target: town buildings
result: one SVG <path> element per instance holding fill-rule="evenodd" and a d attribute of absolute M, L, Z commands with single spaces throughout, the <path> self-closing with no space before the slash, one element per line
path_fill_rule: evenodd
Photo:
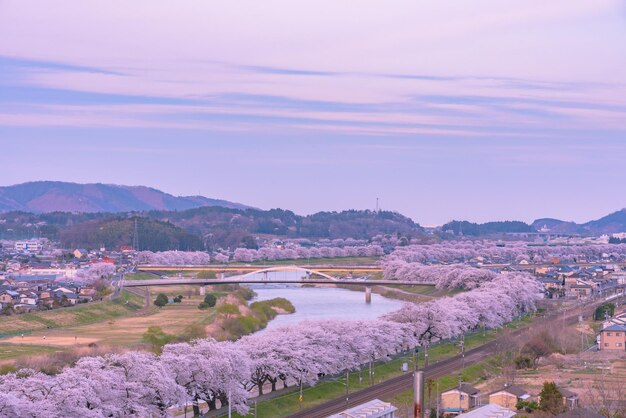
<path fill-rule="evenodd" d="M 620 325 L 614 324 L 606 327 L 601 330 L 599 337 L 599 343 L 598 347 L 600 351 L 626 351 L 626 325 Z"/>
<path fill-rule="evenodd" d="M 454 412 L 458 413 L 472 409 L 480 405 L 480 391 L 474 387 L 466 383 L 462 383 L 459 387 L 446 391 L 441 394 L 441 398 L 440 409 L 446 412 Z"/>

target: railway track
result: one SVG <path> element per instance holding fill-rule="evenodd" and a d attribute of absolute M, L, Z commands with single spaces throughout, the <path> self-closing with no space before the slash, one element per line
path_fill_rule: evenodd
<path fill-rule="evenodd" d="M 413 373 L 408 373 L 353 393 L 341 398 L 337 398 L 320 405 L 300 411 L 288 417 L 292 418 L 323 418 L 377 398 L 387 399 L 412 388 L 413 380 Z M 454 356 L 429 365 L 424 372 L 424 379 L 436 378 L 456 373 L 462 368 L 463 364 L 468 365 L 480 362 L 495 354 L 498 345 L 505 342 L 502 336 L 494 340 L 465 352 L 464 360 L 461 355 Z M 590 313 L 600 302 L 586 306 L 582 310 L 576 309 L 572 312 L 558 313 L 549 315 L 535 322 L 536 325 L 553 321 L 558 319 L 569 325 L 576 323 L 580 314 Z M 515 338 L 522 338 L 529 330 L 528 326 L 514 331 L 510 335 Z"/>

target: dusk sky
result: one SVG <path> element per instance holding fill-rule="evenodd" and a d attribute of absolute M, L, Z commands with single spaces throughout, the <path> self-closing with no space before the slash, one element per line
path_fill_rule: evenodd
<path fill-rule="evenodd" d="M 382 208 L 401 212 L 424 225 L 441 224 L 455 218 L 476 221 L 516 219 L 528 222 L 543 216 L 579 221 L 594 219 L 626 206 L 623 186 L 626 181 L 626 1 L 585 0 L 463 1 L 183 1 L 0 1 L 0 186 L 41 179 L 151 186 L 176 195 L 198 194 L 235 201 L 265 209 L 280 207 L 306 214 L 322 210 L 373 209 L 379 196 Z"/>

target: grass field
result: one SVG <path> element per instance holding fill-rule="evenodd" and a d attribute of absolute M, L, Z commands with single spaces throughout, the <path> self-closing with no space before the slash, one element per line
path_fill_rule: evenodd
<path fill-rule="evenodd" d="M 92 323 L 126 316 L 140 309 L 143 303 L 141 298 L 128 292 L 123 292 L 118 299 L 111 301 L 94 302 L 70 307 L 32 313 L 0 317 L 0 338 L 12 336 L 35 331 Z"/>
<path fill-rule="evenodd" d="M 462 292 L 462 290 L 458 289 L 451 290 L 443 289 L 438 289 L 434 286 L 420 285 L 408 286 L 394 285 L 390 285 L 386 287 L 395 288 L 407 292 L 428 296 L 436 297 L 449 296 Z"/>
<path fill-rule="evenodd" d="M 118 315 L 100 316 L 98 320 L 87 323 L 78 319 L 54 329 L 38 329 L 23 337 L 19 336 L 7 339 L 4 341 L 19 344 L 32 344 L 63 347 L 92 343 L 100 344 L 130 346 L 140 344 L 148 327 L 155 325 L 160 327 L 167 333 L 175 335 L 181 335 L 187 327 L 196 324 L 206 325 L 210 323 L 215 314 L 213 309 L 205 310 L 200 310 L 196 308 L 203 298 L 192 290 L 182 286 L 174 288 L 150 288 L 152 301 L 160 291 L 170 296 L 181 294 L 185 297 L 181 303 L 171 303 L 162 308 L 151 307 L 140 312 L 126 312 L 126 316 Z M 132 299 L 139 300 L 139 306 L 143 306 L 143 300 L 140 296 L 132 295 Z M 88 312 L 90 316 L 97 315 L 98 311 L 94 307 Z M 42 340 L 45 334 L 46 340 Z"/>
<path fill-rule="evenodd" d="M 156 274 L 142 272 L 138 272 L 136 273 L 126 274 L 124 278 L 126 280 L 154 280 L 159 278 L 160 276 Z"/>
<path fill-rule="evenodd" d="M 0 362 L 4 362 L 7 360 L 13 360 L 20 357 L 27 356 L 58 352 L 60 349 L 55 347 L 34 345 L 8 344 L 0 344 Z"/>

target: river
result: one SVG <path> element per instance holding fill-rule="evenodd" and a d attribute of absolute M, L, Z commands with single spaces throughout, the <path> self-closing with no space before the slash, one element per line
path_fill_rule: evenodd
<path fill-rule="evenodd" d="M 295 324 L 304 320 L 322 320 L 329 319 L 362 320 L 375 319 L 385 314 L 398 309 L 402 306 L 403 302 L 388 298 L 372 293 L 372 303 L 366 305 L 364 291 L 354 291 L 333 287 L 302 287 L 298 285 L 269 284 L 267 285 L 255 285 L 251 286 L 257 294 L 255 301 L 266 300 L 281 297 L 288 299 L 296 307 L 296 312 L 292 314 L 279 315 L 267 325 L 267 329 Z"/>

